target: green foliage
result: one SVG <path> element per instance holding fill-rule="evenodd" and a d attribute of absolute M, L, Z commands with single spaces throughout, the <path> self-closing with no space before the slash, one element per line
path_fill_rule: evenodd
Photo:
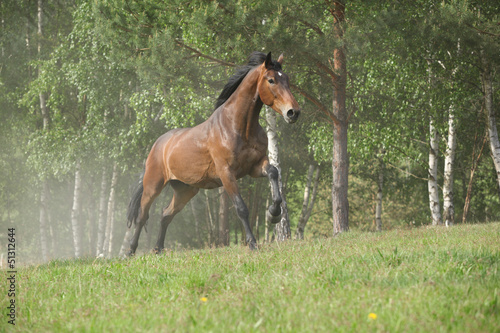
<path fill-rule="evenodd" d="M 500 250 L 498 240 L 500 223 L 467 225 L 450 228 L 401 229 L 380 233 L 349 232 L 335 238 L 267 245 L 252 254 L 242 247 L 173 252 L 158 256 L 150 254 L 125 260 L 113 259 L 56 260 L 43 265 L 25 267 L 18 270 L 18 294 L 15 304 L 21 304 L 14 331 L 42 331 L 46 330 L 69 331 L 120 331 L 124 330 L 155 331 L 175 330 L 190 331 L 321 331 L 325 330 L 360 331 L 431 331 L 438 327 L 451 332 L 498 330 L 499 314 L 498 303 Z M 7 298 L 2 298 L 0 306 L 6 306 Z"/>

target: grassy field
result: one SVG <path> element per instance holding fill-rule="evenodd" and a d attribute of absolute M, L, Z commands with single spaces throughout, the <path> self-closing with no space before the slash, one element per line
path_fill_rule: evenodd
<path fill-rule="evenodd" d="M 452 332 L 500 332 L 500 223 L 462 225 L 451 228 L 424 228 L 376 233 L 349 232 L 336 238 L 265 245 L 253 253 L 242 247 L 175 252 L 168 252 L 162 255 L 145 255 L 126 260 L 93 259 L 54 261 L 47 264 L 18 269 L 16 285 L 16 326 L 7 324 L 8 317 L 2 314 L 1 331 L 47 332 L 165 332 L 174 331 L 201 332 L 210 331 L 223 332 L 282 331 L 305 332 L 325 331 Z M 8 298 L 2 295 L 0 306 L 7 313 Z"/>

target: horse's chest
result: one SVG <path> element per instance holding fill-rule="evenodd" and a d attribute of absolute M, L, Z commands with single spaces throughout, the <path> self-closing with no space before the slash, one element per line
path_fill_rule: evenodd
<path fill-rule="evenodd" d="M 264 156 L 266 151 L 263 147 L 255 146 L 249 146 L 244 149 L 240 152 L 240 156 L 239 161 L 245 163 L 252 164 L 252 165 L 260 161 Z"/>
<path fill-rule="evenodd" d="M 241 176 L 248 174 L 253 168 L 257 164 L 265 157 L 266 153 L 267 147 L 262 145 L 256 144 L 249 144 L 244 146 L 235 154 L 234 167 L 238 170 L 238 174 Z"/>

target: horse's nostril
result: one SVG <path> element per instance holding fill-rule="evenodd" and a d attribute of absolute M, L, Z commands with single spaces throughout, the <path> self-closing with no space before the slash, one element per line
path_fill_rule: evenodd
<path fill-rule="evenodd" d="M 301 110 L 297 110 L 291 109 L 287 111 L 287 117 L 291 119 L 295 119 L 295 120 L 299 117 L 300 111 Z"/>

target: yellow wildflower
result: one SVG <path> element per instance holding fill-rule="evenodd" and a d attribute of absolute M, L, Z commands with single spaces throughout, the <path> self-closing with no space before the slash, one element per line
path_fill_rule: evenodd
<path fill-rule="evenodd" d="M 199 299 L 201 300 L 199 301 L 203 302 L 207 302 L 208 299 L 205 297 L 203 297 Z"/>
<path fill-rule="evenodd" d="M 374 313 L 369 313 L 368 317 L 373 320 L 376 320 L 377 319 L 377 315 Z"/>

